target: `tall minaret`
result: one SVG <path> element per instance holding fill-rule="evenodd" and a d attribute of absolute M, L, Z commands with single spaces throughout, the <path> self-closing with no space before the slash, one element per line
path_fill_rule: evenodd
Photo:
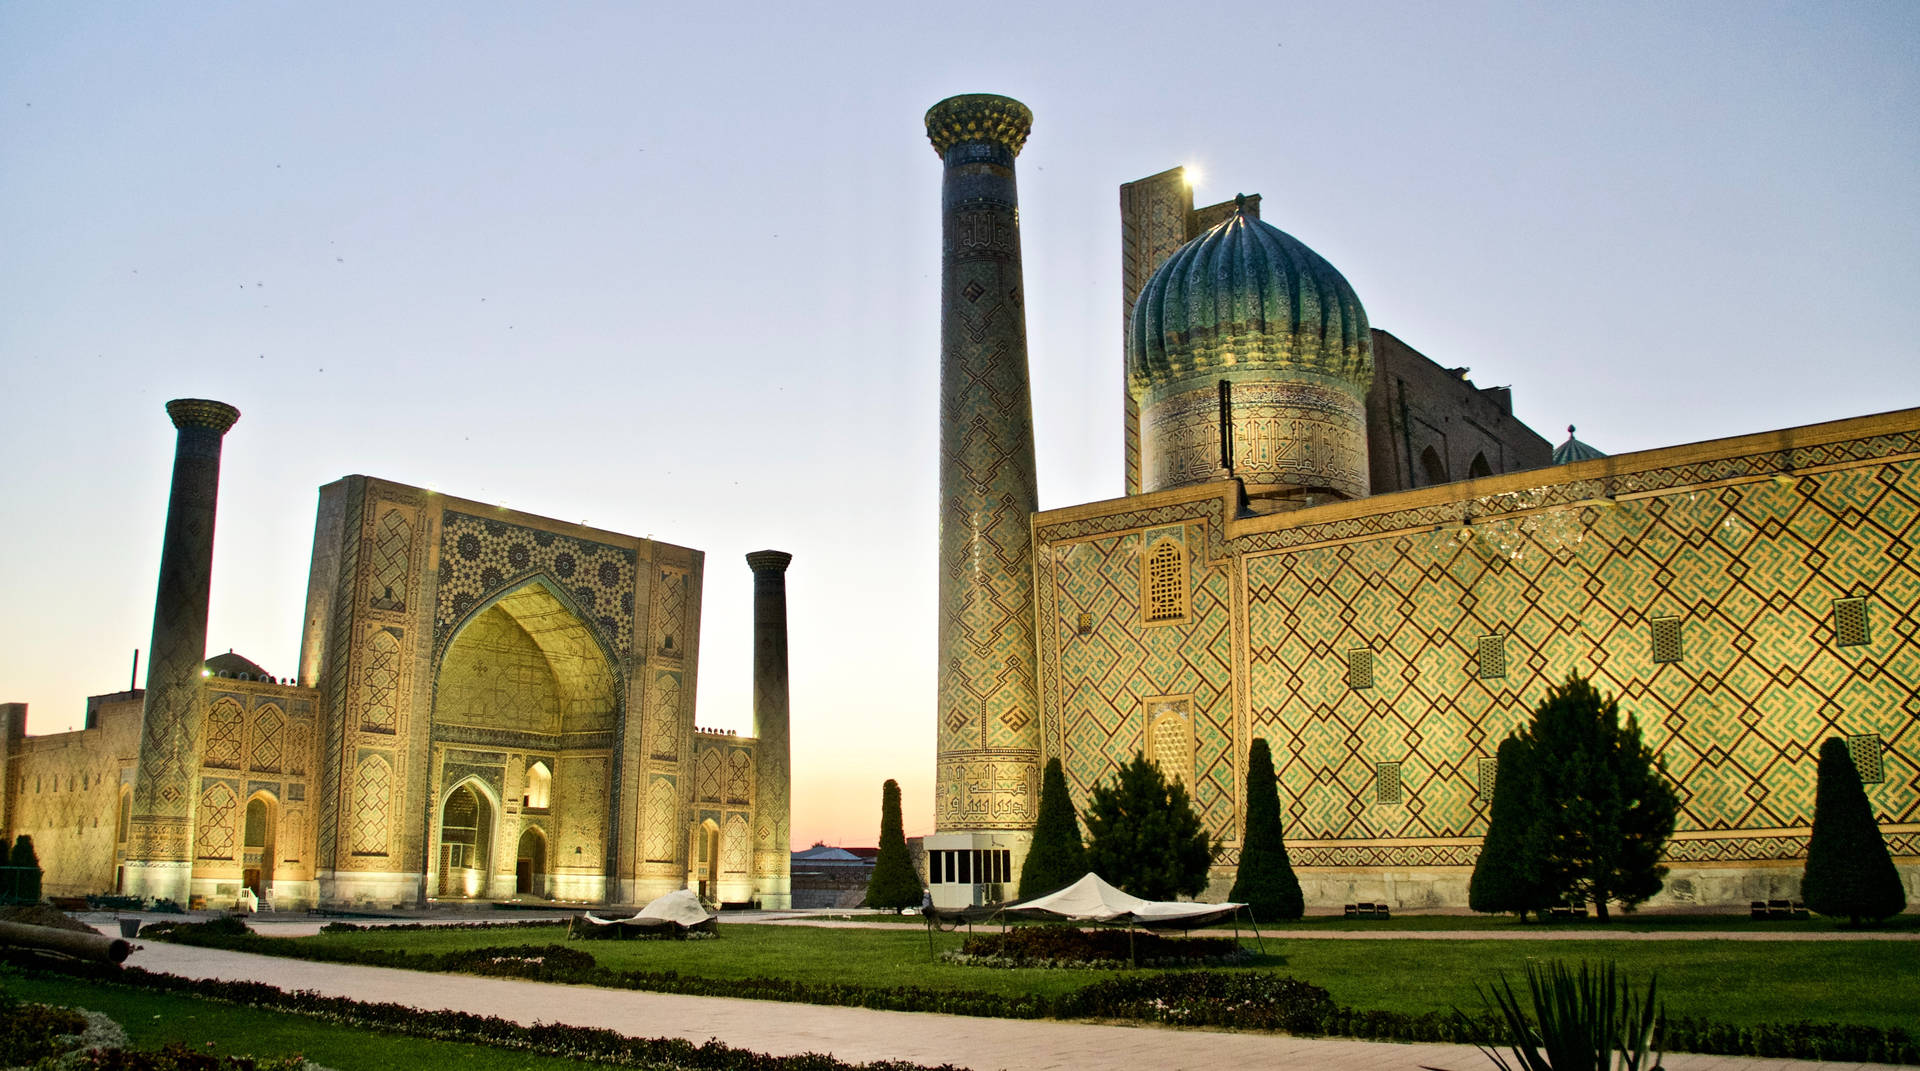
<path fill-rule="evenodd" d="M 931 107 L 925 120 L 928 136 L 944 162 L 943 201 L 939 610 L 940 629 L 935 828 L 941 833 L 1010 833 L 1017 843 L 1036 819 L 1039 775 L 1039 712 L 1035 688 L 1033 568 L 1029 516 L 1038 509 L 1014 162 L 1031 128 L 1030 109 L 1007 97 L 975 94 L 952 97 Z"/>
<path fill-rule="evenodd" d="M 753 732 L 757 740 L 758 781 L 756 826 L 767 834 L 756 837 L 754 868 L 754 894 L 763 910 L 791 907 L 790 848 L 790 758 L 787 617 L 784 575 L 793 555 L 778 550 L 762 550 L 745 555 L 754 576 L 754 672 Z"/>
<path fill-rule="evenodd" d="M 130 895 L 171 898 L 185 907 L 191 890 L 192 826 L 202 729 L 201 696 L 220 461 L 224 435 L 241 414 L 224 402 L 196 399 L 168 401 L 166 408 L 178 432 L 150 645 L 138 765 L 133 794 L 124 890 Z"/>

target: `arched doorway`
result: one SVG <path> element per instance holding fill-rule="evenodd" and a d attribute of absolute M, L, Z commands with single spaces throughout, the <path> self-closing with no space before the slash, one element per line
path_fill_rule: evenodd
<path fill-rule="evenodd" d="M 704 902 L 710 900 L 718 895 L 720 858 L 719 827 L 713 820 L 707 819 L 693 825 L 690 831 L 689 854 L 689 876 L 688 887 L 696 892 Z"/>
<path fill-rule="evenodd" d="M 244 810 L 242 884 L 262 900 L 269 899 L 274 858 L 277 821 L 277 807 L 272 797 L 264 793 L 257 793 L 248 800 Z"/>
<path fill-rule="evenodd" d="M 528 827 L 521 834 L 516 855 L 516 894 L 546 897 L 546 839 L 541 830 L 535 827 Z"/>
<path fill-rule="evenodd" d="M 486 895 L 493 818 L 491 802 L 469 781 L 459 785 L 448 796 L 441 809 L 439 867 L 439 895 L 443 897 L 472 898 Z"/>

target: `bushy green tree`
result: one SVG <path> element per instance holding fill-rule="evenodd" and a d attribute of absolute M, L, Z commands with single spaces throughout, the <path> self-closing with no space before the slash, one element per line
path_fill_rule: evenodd
<path fill-rule="evenodd" d="M 1209 865 L 1219 846 L 1210 842 L 1184 788 L 1177 780 L 1169 782 L 1153 763 L 1139 753 L 1118 771 L 1113 782 L 1094 787 L 1085 819 L 1089 835 L 1087 851 L 1090 868 L 1106 880 L 1131 894 L 1150 900 L 1172 900 L 1179 894 L 1196 895 L 1206 889 Z"/>
<path fill-rule="evenodd" d="M 1617 901 L 1629 911 L 1659 891 L 1667 869 L 1659 863 L 1676 821 L 1679 802 L 1659 760 L 1644 743 L 1636 720 L 1629 714 L 1623 724 L 1617 701 L 1603 696 L 1585 679 L 1571 677 L 1565 684 L 1551 689 L 1525 732 L 1534 772 L 1533 812 L 1542 879 L 1549 891 L 1574 902 L 1592 901 L 1601 922 L 1609 918 L 1609 903 Z"/>
<path fill-rule="evenodd" d="M 1045 767 L 1039 803 L 1039 812 L 1028 853 L 1021 868 L 1019 894 L 1022 898 L 1031 898 L 1056 891 L 1078 880 L 1088 872 L 1087 856 L 1062 765 L 1058 758 L 1051 758 Z"/>
<path fill-rule="evenodd" d="M 1515 912 L 1524 919 L 1528 911 L 1544 911 L 1554 898 L 1542 882 L 1534 806 L 1537 792 L 1528 745 L 1517 733 L 1501 742 L 1496 755 L 1496 776 L 1488 828 L 1469 885 L 1469 906 L 1476 911 L 1492 913 Z"/>
<path fill-rule="evenodd" d="M 1248 904 L 1256 919 L 1299 919 L 1304 913 L 1303 893 L 1292 867 L 1284 841 L 1277 786 L 1269 745 L 1265 738 L 1254 738 L 1248 755 L 1245 812 L 1245 831 L 1236 878 L 1228 899 Z"/>
<path fill-rule="evenodd" d="M 865 906 L 896 910 L 920 905 L 922 901 L 922 886 L 914 870 L 904 835 L 899 785 L 889 778 L 883 785 L 883 801 L 879 848 L 874 870 L 871 875 L 865 899 Z"/>
<path fill-rule="evenodd" d="M 1802 897 L 1810 910 L 1824 915 L 1847 918 L 1857 927 L 1863 919 L 1875 921 L 1901 912 L 1906 905 L 1905 890 L 1887 848 L 1845 741 L 1837 737 L 1826 740 L 1820 750 L 1814 815 L 1802 886 Z"/>
<path fill-rule="evenodd" d="M 15 839 L 8 856 L 7 865 L 13 869 L 9 871 L 9 898 L 18 902 L 38 902 L 41 898 L 43 873 L 30 835 L 22 834 Z"/>

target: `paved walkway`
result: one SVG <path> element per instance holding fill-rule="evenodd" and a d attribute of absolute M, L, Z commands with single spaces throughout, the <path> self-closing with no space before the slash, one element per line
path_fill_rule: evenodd
<path fill-rule="evenodd" d="M 1439 1067 L 1457 1071 L 1479 1071 L 1492 1065 L 1469 1046 L 1392 1044 L 1263 1034 L 966 1017 L 624 991 L 458 975 L 436 975 L 427 983 L 417 972 L 294 960 L 143 941 L 128 963 L 185 977 L 248 980 L 367 1001 L 392 1002 L 427 1010 L 453 1009 L 531 1024 L 537 1021 L 605 1028 L 640 1037 L 681 1037 L 699 1043 L 714 1037 L 729 1045 L 772 1054 L 828 1053 L 854 1063 L 896 1058 L 931 1065 L 949 1063 L 977 1071 L 1067 1069 L 1084 1071 L 1251 1067 L 1335 1071 Z M 1667 1057 L 1668 1071 L 1864 1071 L 1889 1065 L 1825 1063 L 1680 1054 Z"/>

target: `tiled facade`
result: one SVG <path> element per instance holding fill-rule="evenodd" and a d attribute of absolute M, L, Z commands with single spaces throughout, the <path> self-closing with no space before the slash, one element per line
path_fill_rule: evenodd
<path fill-rule="evenodd" d="M 1234 517 L 1234 485 L 1220 483 L 1037 514 L 1034 518 L 1044 752 L 1063 758 L 1077 802 L 1127 754 L 1160 746 L 1147 728 L 1165 710 L 1191 724 L 1193 795 L 1208 824 L 1228 841 L 1215 881 L 1230 881 L 1237 853 L 1243 755 L 1255 735 L 1274 746 L 1290 850 L 1310 896 L 1327 903 L 1366 897 L 1415 904 L 1460 903 L 1485 824 L 1484 763 L 1556 680 L 1584 674 L 1636 715 L 1683 798 L 1664 900 L 1725 903 L 1792 893 L 1804 855 L 1819 744 L 1830 735 L 1850 737 L 1878 775 L 1866 786 L 1891 847 L 1912 883 L 1920 866 L 1920 638 L 1920 409 L 1598 460 L 1261 517 Z M 1165 531 L 1183 533 L 1193 606 L 1181 622 L 1148 624 L 1140 607 L 1145 550 Z"/>

